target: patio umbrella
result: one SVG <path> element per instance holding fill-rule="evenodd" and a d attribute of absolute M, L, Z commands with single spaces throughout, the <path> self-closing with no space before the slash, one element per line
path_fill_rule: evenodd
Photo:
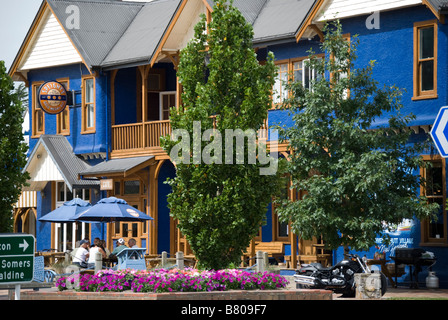
<path fill-rule="evenodd" d="M 37 220 L 44 222 L 64 223 L 65 222 L 75 222 L 74 218 L 79 214 L 85 211 L 92 206 L 91 204 L 79 198 L 74 199 L 66 202 L 60 207 L 54 210 L 42 217 Z"/>
<path fill-rule="evenodd" d="M 93 222 L 108 222 L 127 221 L 131 222 L 133 221 L 137 221 L 141 222 L 154 219 L 133 207 L 128 204 L 125 200 L 114 197 L 108 197 L 110 198 L 105 198 L 99 201 L 93 206 L 87 210 L 79 214 L 74 218 L 76 221 Z"/>

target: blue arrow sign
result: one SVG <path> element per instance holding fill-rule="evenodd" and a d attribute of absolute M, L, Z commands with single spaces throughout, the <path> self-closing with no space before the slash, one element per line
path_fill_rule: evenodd
<path fill-rule="evenodd" d="M 440 109 L 438 114 L 435 120 L 433 127 L 430 132 L 430 134 L 439 152 L 442 157 L 447 158 L 448 156 L 448 105 Z"/>

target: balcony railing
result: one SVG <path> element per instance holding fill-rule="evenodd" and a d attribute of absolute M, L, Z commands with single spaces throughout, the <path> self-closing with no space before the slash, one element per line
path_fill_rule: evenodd
<path fill-rule="evenodd" d="M 112 126 L 112 142 L 113 152 L 142 151 L 146 149 L 155 150 L 153 148 L 160 149 L 160 137 L 171 134 L 171 125 L 169 120 L 165 120 L 161 121 L 153 121 L 149 122 L 118 125 Z M 258 133 L 258 138 L 265 140 L 267 137 L 267 120 L 265 125 Z"/>
<path fill-rule="evenodd" d="M 156 121 L 141 123 L 118 125 L 112 126 L 112 141 L 113 151 L 121 151 L 159 147 L 160 147 L 160 137 L 171 133 L 171 127 L 169 119 L 162 121 Z"/>

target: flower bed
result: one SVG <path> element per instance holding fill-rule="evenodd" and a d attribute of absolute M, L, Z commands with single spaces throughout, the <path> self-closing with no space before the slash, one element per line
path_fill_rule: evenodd
<path fill-rule="evenodd" d="M 201 271 L 188 268 L 184 270 L 173 269 L 169 270 L 162 269 L 150 271 L 118 270 L 120 271 L 103 270 L 94 275 L 85 274 L 81 275 L 78 274 L 67 277 L 62 277 L 57 280 L 55 285 L 61 291 L 71 289 L 78 291 L 95 292 L 120 292 L 128 290 L 135 292 L 152 292 L 156 293 L 171 292 L 188 292 L 242 290 L 266 290 L 281 289 L 287 287 L 288 281 L 282 276 L 268 272 L 260 273 L 253 273 L 245 271 L 233 269 L 220 270 L 216 271 Z"/>

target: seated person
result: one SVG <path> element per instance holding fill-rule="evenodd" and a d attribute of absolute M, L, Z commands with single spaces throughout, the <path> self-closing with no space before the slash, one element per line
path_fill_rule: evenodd
<path fill-rule="evenodd" d="M 110 258 L 116 258 L 117 254 L 123 250 L 124 249 L 128 248 L 125 244 L 125 242 L 123 238 L 121 238 L 117 240 L 117 246 L 112 252 L 110 255 Z"/>
<path fill-rule="evenodd" d="M 94 241 L 93 245 L 90 250 L 89 254 L 89 258 L 87 262 L 89 268 L 94 268 L 95 266 L 95 257 L 97 252 L 100 252 L 102 256 L 103 259 L 106 258 L 106 254 L 104 250 L 102 249 L 101 244 L 101 240 L 97 238 Z"/>
<path fill-rule="evenodd" d="M 130 240 L 129 238 L 128 244 L 129 248 L 139 248 L 136 244 L 136 240 L 132 238 Z M 130 259 L 139 259 L 139 258 L 138 254 L 134 252 L 134 253 L 131 254 Z"/>
<path fill-rule="evenodd" d="M 76 250 L 76 254 L 73 258 L 73 264 L 79 266 L 83 268 L 87 268 L 87 260 L 89 257 L 89 253 L 88 249 L 89 241 L 85 240 L 81 240 L 80 243 L 80 247 Z"/>
<path fill-rule="evenodd" d="M 139 248 L 136 244 L 136 240 L 132 238 L 130 240 L 129 238 L 128 244 L 129 248 Z"/>

